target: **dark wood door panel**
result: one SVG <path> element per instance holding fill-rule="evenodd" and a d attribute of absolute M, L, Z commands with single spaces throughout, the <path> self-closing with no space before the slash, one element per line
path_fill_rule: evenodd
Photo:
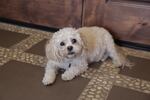
<path fill-rule="evenodd" d="M 148 0 L 107 0 L 86 0 L 84 8 L 84 26 L 92 26 L 94 25 L 103 26 L 110 30 L 116 39 L 128 41 L 138 43 L 149 45 L 150 45 L 150 2 L 148 2 Z"/>
<path fill-rule="evenodd" d="M 81 22 L 82 4 L 82 0 L 1 0 L 0 5 L 0 17 L 2 17 L 16 20 L 34 24 L 43 25 L 45 26 L 59 28 L 67 26 L 72 26 L 77 27 L 81 26 Z"/>
<path fill-rule="evenodd" d="M 106 0 L 109 1 L 115 1 L 128 2 L 136 2 L 145 3 L 143 2 L 147 3 L 150 3 L 150 0 Z"/>
<path fill-rule="evenodd" d="M 146 5 L 142 3 L 143 4 L 132 2 L 123 2 L 120 0 L 110 0 L 106 3 L 105 8 L 103 20 L 103 25 L 105 26 L 113 32 L 115 37 L 118 39 L 128 41 L 145 44 L 150 45 L 150 12 L 150 4 L 147 3 Z"/>
<path fill-rule="evenodd" d="M 83 26 L 91 26 L 96 25 L 101 26 L 102 24 L 102 18 L 104 13 L 105 1 L 106 0 L 85 0 L 84 4 L 83 15 L 84 15 L 83 18 Z"/>

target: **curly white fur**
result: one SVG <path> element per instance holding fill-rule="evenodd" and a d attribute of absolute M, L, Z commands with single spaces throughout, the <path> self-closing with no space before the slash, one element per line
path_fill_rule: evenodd
<path fill-rule="evenodd" d="M 45 74 L 42 82 L 43 82 L 44 85 L 52 84 L 55 80 L 58 68 L 62 68 L 66 70 L 61 76 L 63 80 L 70 80 L 87 70 L 88 66 L 88 64 L 92 62 L 105 61 L 108 57 L 112 58 L 113 62 L 116 66 L 123 66 L 127 63 L 126 62 L 123 56 L 122 58 L 117 51 L 115 47 L 114 41 L 111 35 L 106 29 L 99 27 L 85 27 L 77 29 L 71 28 L 65 28 L 61 29 L 57 32 L 55 32 L 52 38 L 51 38 L 46 46 L 46 55 L 48 59 L 47 65 L 45 69 Z M 69 52 L 67 48 L 70 46 L 72 46 L 72 50 L 70 51 Z M 71 64 L 71 67 L 69 67 L 69 64 Z M 75 39 L 74 41 L 71 39 Z M 61 42 L 63 42 L 62 44 L 61 46 Z"/>

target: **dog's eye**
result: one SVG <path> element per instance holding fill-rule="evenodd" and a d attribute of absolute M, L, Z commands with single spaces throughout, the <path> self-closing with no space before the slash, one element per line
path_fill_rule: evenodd
<path fill-rule="evenodd" d="M 75 39 L 73 39 L 71 40 L 72 44 L 76 43 L 78 41 Z"/>
<path fill-rule="evenodd" d="M 63 42 L 61 42 L 60 45 L 63 46 L 66 44 Z"/>

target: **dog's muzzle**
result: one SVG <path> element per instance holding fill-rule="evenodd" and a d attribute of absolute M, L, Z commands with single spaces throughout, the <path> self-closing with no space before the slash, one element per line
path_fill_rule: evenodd
<path fill-rule="evenodd" d="M 68 52 L 68 55 L 74 55 L 76 53 L 74 52 Z"/>
<path fill-rule="evenodd" d="M 68 53 L 68 55 L 74 55 L 76 53 L 74 52 L 73 51 L 73 46 L 69 46 L 67 47 Z"/>
<path fill-rule="evenodd" d="M 70 53 L 73 49 L 73 46 L 68 46 L 67 49 Z"/>

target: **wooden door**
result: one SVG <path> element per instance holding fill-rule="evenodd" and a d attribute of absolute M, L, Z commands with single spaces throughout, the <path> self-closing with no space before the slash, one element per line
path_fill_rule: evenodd
<path fill-rule="evenodd" d="M 16 20 L 18 21 L 30 23 L 40 25 L 57 28 L 68 26 L 80 27 L 81 26 L 82 0 L 1 0 L 0 3 L 0 17 Z"/>
<path fill-rule="evenodd" d="M 110 30 L 113 35 L 114 35 L 116 39 L 138 43 L 143 44 L 150 45 L 150 1 L 148 0 L 97 0 L 91 1 L 93 0 L 87 0 L 85 3 L 86 7 L 85 5 L 84 17 L 85 15 L 84 24 L 86 26 L 90 26 L 94 25 L 103 26 Z"/>

